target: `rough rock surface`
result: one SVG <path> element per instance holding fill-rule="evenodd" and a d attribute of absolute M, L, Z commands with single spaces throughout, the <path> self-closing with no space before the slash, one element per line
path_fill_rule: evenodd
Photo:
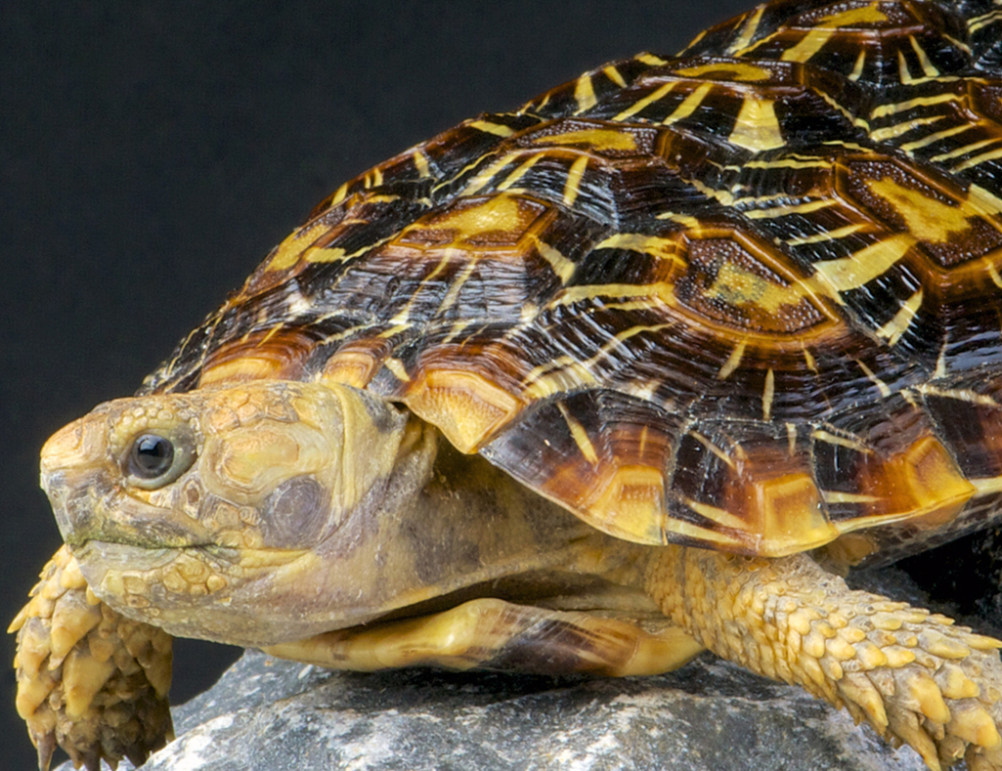
<path fill-rule="evenodd" d="M 890 750 L 872 731 L 855 727 L 850 718 L 821 704 L 798 689 L 768 682 L 706 654 L 676 673 L 660 677 L 616 680 L 525 678 L 481 673 L 459 674 L 417 670 L 370 674 L 333 673 L 248 652 L 207 692 L 175 710 L 178 739 L 152 757 L 143 768 L 152 771 L 188 771 L 205 768 L 232 771 L 255 768 L 304 771 L 315 769 L 518 769 L 541 768 L 594 769 L 704 769 L 919 770 L 925 767 L 911 749 Z"/>
<path fill-rule="evenodd" d="M 153 770 L 211 768 L 223 771 L 251 768 L 288 769 L 508 769 L 541 768 L 606 769 L 703 769 L 922 769 L 922 763 L 910 749 L 893 752 L 881 744 L 873 733 L 858 730 L 847 716 L 835 712 L 796 689 L 773 684 L 706 655 L 671 676 L 622 680 L 563 680 L 417 671 L 368 675 L 331 673 L 249 652 L 208 692 L 178 710 L 179 739 L 159 753 L 144 767 Z"/>

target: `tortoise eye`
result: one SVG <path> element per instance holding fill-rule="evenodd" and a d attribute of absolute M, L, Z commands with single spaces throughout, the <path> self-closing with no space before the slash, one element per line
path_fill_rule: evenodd
<path fill-rule="evenodd" d="M 132 485 L 145 489 L 154 489 L 168 484 L 176 479 L 189 468 L 194 460 L 194 452 L 190 442 L 183 438 L 172 439 L 157 433 L 148 432 L 139 435 L 133 440 L 125 457 L 124 470 Z"/>

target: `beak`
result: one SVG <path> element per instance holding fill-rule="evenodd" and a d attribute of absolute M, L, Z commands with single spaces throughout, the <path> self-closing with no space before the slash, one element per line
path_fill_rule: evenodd
<path fill-rule="evenodd" d="M 65 426 L 50 437 L 45 443 L 41 451 L 41 472 L 44 486 L 45 478 L 58 471 L 64 471 L 91 465 L 103 457 L 106 443 L 102 417 L 92 413 Z"/>

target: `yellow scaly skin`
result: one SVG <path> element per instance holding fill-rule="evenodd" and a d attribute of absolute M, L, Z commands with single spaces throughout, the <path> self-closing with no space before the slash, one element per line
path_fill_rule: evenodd
<path fill-rule="evenodd" d="M 1002 724 L 1002 666 L 997 651 L 1002 642 L 954 625 L 952 619 L 868 592 L 850 590 L 841 578 L 829 573 L 804 553 L 780 559 L 747 558 L 685 547 L 666 547 L 650 564 L 646 587 L 668 616 L 716 654 L 770 678 L 798 684 L 814 695 L 849 711 L 857 721 L 866 720 L 884 737 L 912 745 L 931 769 L 947 767 L 964 758 L 971 769 L 1002 769 L 1002 740 L 996 727 Z"/>

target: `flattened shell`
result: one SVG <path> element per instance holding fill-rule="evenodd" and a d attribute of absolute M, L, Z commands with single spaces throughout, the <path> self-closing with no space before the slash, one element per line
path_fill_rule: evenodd
<path fill-rule="evenodd" d="M 407 405 L 464 451 L 477 453 L 606 532 L 642 543 L 679 542 L 772 556 L 808 549 L 868 527 L 845 547 L 855 555 L 932 543 L 995 516 L 1002 484 L 1001 414 L 994 384 L 1002 368 L 1002 187 L 998 24 L 984 3 L 902 2 L 772 3 L 704 33 L 676 58 L 646 54 L 603 66 L 508 113 L 482 115 L 383 163 L 341 187 L 268 257 L 237 295 L 187 338 L 148 383 L 148 391 L 180 390 L 244 377 L 318 378 L 351 384 Z"/>

